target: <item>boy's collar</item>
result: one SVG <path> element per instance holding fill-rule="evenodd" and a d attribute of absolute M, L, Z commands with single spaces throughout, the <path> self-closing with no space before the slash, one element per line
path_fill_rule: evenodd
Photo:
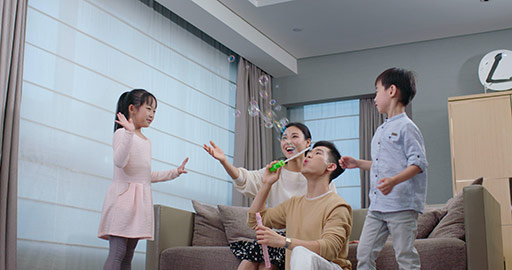
<path fill-rule="evenodd" d="M 399 114 L 398 114 L 390 118 L 386 118 L 385 122 L 386 121 L 387 122 L 399 119 L 406 116 L 406 113 L 404 112 Z"/>

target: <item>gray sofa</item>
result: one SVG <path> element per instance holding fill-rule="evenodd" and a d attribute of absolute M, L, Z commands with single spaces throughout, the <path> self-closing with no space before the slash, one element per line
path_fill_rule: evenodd
<path fill-rule="evenodd" d="M 500 211 L 499 204 L 485 188 L 479 185 L 473 185 L 464 188 L 463 193 L 458 197 L 463 217 L 462 226 L 462 239 L 442 235 L 448 227 L 449 234 L 454 232 L 451 225 L 436 232 L 436 227 L 428 236 L 438 234 L 436 238 L 428 237 L 416 240 L 415 245 L 420 255 L 423 269 L 449 270 L 460 269 L 479 270 L 486 269 L 493 270 L 504 269 L 504 264 L 500 223 Z M 194 213 L 155 204 L 155 241 L 147 241 L 146 264 L 146 270 L 195 269 L 236 269 L 240 261 L 234 256 L 227 245 L 221 246 L 192 246 L 192 240 L 194 232 Z M 388 241 L 377 260 L 377 269 L 398 269 L 394 256 L 392 245 Z M 366 209 L 358 209 L 353 211 L 353 229 L 349 240 L 355 240 L 359 238 L 366 213 Z M 355 270 L 357 265 L 356 254 L 357 244 L 350 244 L 349 257 Z M 442 223 L 455 223 L 449 219 L 446 213 L 435 226 L 440 227 Z M 457 197 L 450 200 L 446 205 L 456 205 Z"/>

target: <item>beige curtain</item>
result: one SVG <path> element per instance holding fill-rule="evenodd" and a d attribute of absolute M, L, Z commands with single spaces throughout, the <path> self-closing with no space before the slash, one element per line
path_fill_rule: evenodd
<path fill-rule="evenodd" d="M 2 131 L 0 136 L 1 148 L 0 161 L 1 165 L 0 180 L 0 270 L 16 270 L 17 213 L 17 178 L 19 126 L 24 46 L 25 40 L 25 33 L 27 0 L 1 0 L 0 12 L 1 16 L 0 69 L 1 98 L 0 102 L 2 111 L 1 119 Z"/>
<path fill-rule="evenodd" d="M 271 90 L 271 77 L 263 71 L 251 63 L 241 57 L 238 66 L 236 99 L 237 109 L 241 112 L 240 116 L 236 119 L 235 132 L 234 166 L 254 170 L 260 169 L 272 160 L 272 129 L 265 128 L 261 116 L 255 117 L 248 115 L 249 102 L 253 99 L 257 101 L 263 112 L 270 108 L 268 102 L 272 95 Z M 232 204 L 238 206 L 249 206 L 251 201 L 233 188 L 232 195 Z M 258 80 L 263 75 L 267 75 L 269 80 L 265 87 L 261 86 Z M 267 92 L 270 97 L 265 99 L 260 94 L 261 89 Z"/>
<path fill-rule="evenodd" d="M 360 98 L 360 120 L 359 126 L 360 148 L 360 159 L 371 160 L 371 141 L 376 130 L 378 126 L 382 124 L 383 120 L 383 116 L 380 114 L 375 106 L 373 101 L 374 97 L 367 98 Z M 368 196 L 370 181 L 370 172 L 365 170 L 360 170 L 361 184 L 361 208 L 367 208 L 370 202 Z"/>

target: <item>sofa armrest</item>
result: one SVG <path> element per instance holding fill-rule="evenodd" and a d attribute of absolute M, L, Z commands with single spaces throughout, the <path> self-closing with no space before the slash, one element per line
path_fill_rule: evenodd
<path fill-rule="evenodd" d="M 468 270 L 485 269 L 504 269 L 504 263 L 502 239 L 500 205 L 484 187 L 479 185 L 472 185 L 463 188 L 464 203 L 464 215 Z"/>
<path fill-rule="evenodd" d="M 353 209 L 352 212 L 352 226 L 351 233 L 349 236 L 349 241 L 358 240 L 359 240 L 362 230 L 367 213 L 368 209 Z"/>
<path fill-rule="evenodd" d="M 154 231 L 154 241 L 147 241 L 146 252 L 146 270 L 158 270 L 159 268 L 160 255 L 162 251 L 168 248 L 182 246 L 191 246 L 192 242 L 193 229 L 194 225 L 194 213 L 169 207 L 161 205 L 154 205 L 155 226 Z"/>

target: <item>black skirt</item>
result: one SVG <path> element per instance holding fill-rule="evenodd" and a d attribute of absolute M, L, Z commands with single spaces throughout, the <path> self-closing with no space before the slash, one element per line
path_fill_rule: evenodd
<path fill-rule="evenodd" d="M 258 244 L 256 240 L 251 242 L 245 241 L 239 241 L 232 243 L 230 243 L 230 247 L 234 255 L 238 258 L 242 260 L 246 260 L 259 263 L 264 263 L 263 252 L 260 244 Z M 285 248 L 280 248 L 268 247 L 269 258 L 271 263 L 281 269 L 285 269 Z M 277 233 L 283 236 L 287 235 L 284 230 L 277 231 Z"/>

